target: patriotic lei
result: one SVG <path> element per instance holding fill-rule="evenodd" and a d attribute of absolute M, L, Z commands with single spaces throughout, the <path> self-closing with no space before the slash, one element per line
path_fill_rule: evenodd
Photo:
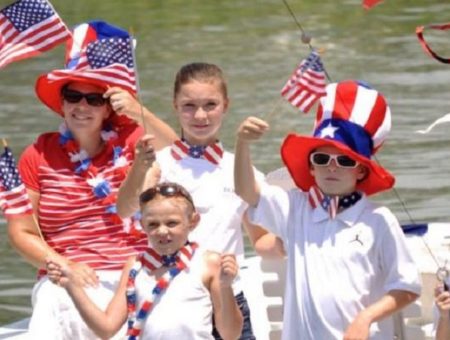
<path fill-rule="evenodd" d="M 124 223 L 126 231 L 137 236 L 141 234 L 141 230 L 138 230 L 139 224 L 128 221 L 129 219 L 122 220 L 117 214 L 116 199 L 117 201 L 117 194 L 112 192 L 110 184 L 108 180 L 98 173 L 98 169 L 93 163 L 86 150 L 80 148 L 79 144 L 74 138 L 72 133 L 67 127 L 65 123 L 62 123 L 59 128 L 60 137 L 59 138 L 59 143 L 62 148 L 68 155 L 72 163 L 75 164 L 75 173 L 85 178 L 88 185 L 92 187 L 92 192 L 96 198 L 101 199 L 101 203 L 106 205 L 105 211 L 111 219 L 112 223 L 119 224 Z M 117 132 L 112 128 L 113 124 L 110 124 L 101 131 L 101 138 L 105 143 L 105 148 L 103 152 L 112 153 L 113 169 L 122 181 L 125 177 L 128 166 L 127 158 L 123 155 L 123 149 L 119 144 Z"/>
<path fill-rule="evenodd" d="M 188 243 L 175 254 L 171 255 L 169 258 L 175 258 L 175 263 L 167 259 L 163 256 L 159 259 L 151 258 L 160 262 L 158 267 L 151 265 L 147 265 L 144 252 L 139 255 L 130 271 L 127 286 L 127 290 L 128 328 L 127 335 L 129 340 L 137 340 L 140 334 L 146 319 L 154 306 L 154 304 L 177 275 L 188 266 L 191 259 L 198 245 L 195 243 Z M 136 276 L 143 267 L 150 275 L 153 270 L 168 265 L 175 265 L 167 271 L 157 282 L 152 291 L 152 295 L 149 299 L 144 301 L 139 311 L 136 310 L 137 297 L 136 293 L 135 282 Z"/>

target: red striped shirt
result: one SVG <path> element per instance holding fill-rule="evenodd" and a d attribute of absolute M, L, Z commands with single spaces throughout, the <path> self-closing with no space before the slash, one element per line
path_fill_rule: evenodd
<path fill-rule="evenodd" d="M 145 236 L 137 238 L 125 232 L 123 224 L 117 224 L 105 210 L 107 206 L 101 199 L 95 197 L 85 178 L 77 175 L 73 171 L 74 165 L 58 143 L 59 133 L 47 133 L 40 136 L 35 144 L 28 147 L 24 152 L 19 162 L 19 168 L 23 181 L 28 188 L 40 194 L 38 213 L 41 230 L 48 244 L 59 253 L 71 260 L 85 263 L 95 269 L 107 270 L 112 269 L 121 269 L 127 258 L 144 250 L 148 244 Z M 111 186 L 111 192 L 116 193 L 123 179 L 121 175 L 113 169 L 112 153 L 105 151 L 92 159 L 93 163 L 98 169 L 98 173 L 108 180 Z M 118 134 L 122 148 L 129 165 L 134 157 L 134 145 L 142 133 L 142 129 L 134 127 L 125 129 Z"/>

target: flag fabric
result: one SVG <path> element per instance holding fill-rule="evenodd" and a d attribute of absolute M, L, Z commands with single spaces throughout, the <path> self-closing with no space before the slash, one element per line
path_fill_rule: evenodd
<path fill-rule="evenodd" d="M 0 155 L 0 207 L 6 217 L 11 217 L 15 215 L 30 214 L 33 212 L 32 205 L 25 187 L 21 180 L 12 152 L 7 146 L 2 155 Z"/>
<path fill-rule="evenodd" d="M 364 9 L 368 10 L 380 3 L 384 1 L 382 0 L 363 0 L 362 5 Z"/>
<path fill-rule="evenodd" d="M 109 84 L 122 87 L 129 91 L 136 92 L 136 85 L 131 38 L 112 37 L 94 41 L 86 45 L 86 49 L 82 51 L 76 64 L 67 69 L 52 71 L 48 76 L 49 80 L 56 81 L 78 73 L 84 78 L 104 81 Z"/>
<path fill-rule="evenodd" d="M 0 69 L 12 62 L 35 56 L 54 47 L 70 37 L 70 32 L 66 26 L 52 7 L 46 0 L 20 0 L 0 10 Z"/>
<path fill-rule="evenodd" d="M 326 86 L 326 78 L 324 68 L 320 56 L 316 51 L 312 51 L 310 55 L 304 60 L 300 64 L 294 72 L 281 91 L 281 95 L 293 105 L 306 114 L 318 99 L 326 94 L 325 88 Z"/>

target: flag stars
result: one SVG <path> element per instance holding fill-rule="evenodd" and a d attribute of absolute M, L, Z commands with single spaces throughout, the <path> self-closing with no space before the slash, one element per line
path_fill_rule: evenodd
<path fill-rule="evenodd" d="M 12 24 L 20 32 L 24 31 L 30 27 L 39 23 L 54 15 L 54 11 L 53 10 L 46 0 L 22 0 L 11 5 L 7 7 L 0 11 Z"/>
<path fill-rule="evenodd" d="M 327 137 L 334 138 L 335 132 L 340 128 L 332 126 L 331 121 L 327 126 L 320 131 L 320 134 L 319 138 L 323 138 Z"/>

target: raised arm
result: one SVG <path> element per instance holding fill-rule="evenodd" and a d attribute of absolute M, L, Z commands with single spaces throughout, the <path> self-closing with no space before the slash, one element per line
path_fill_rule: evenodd
<path fill-rule="evenodd" d="M 260 190 L 255 178 L 251 157 L 250 147 L 250 143 L 261 138 L 269 128 L 269 125 L 264 121 L 255 117 L 249 117 L 241 123 L 238 129 L 235 150 L 234 180 L 235 184 L 235 190 L 238 195 L 251 206 L 256 206 L 259 200 Z"/>
<path fill-rule="evenodd" d="M 109 98 L 113 110 L 118 114 L 124 114 L 131 118 L 144 127 L 146 133 L 156 136 L 153 145 L 157 151 L 173 143 L 178 137 L 174 130 L 170 126 L 141 104 L 128 92 L 118 87 L 111 87 L 105 92 L 104 97 Z"/>
<path fill-rule="evenodd" d="M 239 338 L 243 325 L 243 321 L 242 314 L 236 302 L 232 288 L 232 283 L 238 272 L 238 265 L 234 254 L 226 254 L 222 255 L 215 253 L 207 253 L 206 256 L 207 269 L 205 282 L 205 286 L 209 287 L 211 298 L 213 304 L 214 318 L 216 327 L 221 336 L 225 340 L 234 340 Z"/>
<path fill-rule="evenodd" d="M 369 339 L 369 328 L 372 323 L 383 319 L 400 310 L 417 299 L 419 295 L 412 292 L 400 290 L 392 290 L 386 294 L 380 299 L 359 313 L 352 323 L 348 327 L 344 335 L 344 340 L 357 339 Z"/>
<path fill-rule="evenodd" d="M 159 181 L 160 175 L 160 170 L 159 166 L 155 161 L 155 154 L 153 145 L 154 137 L 150 135 L 145 135 L 136 143 L 136 155 L 134 161 L 126 178 L 122 183 L 119 189 L 117 199 L 117 212 L 120 217 L 124 218 L 132 216 L 135 212 L 139 210 L 139 196 L 143 190 L 145 188 L 156 185 Z"/>

